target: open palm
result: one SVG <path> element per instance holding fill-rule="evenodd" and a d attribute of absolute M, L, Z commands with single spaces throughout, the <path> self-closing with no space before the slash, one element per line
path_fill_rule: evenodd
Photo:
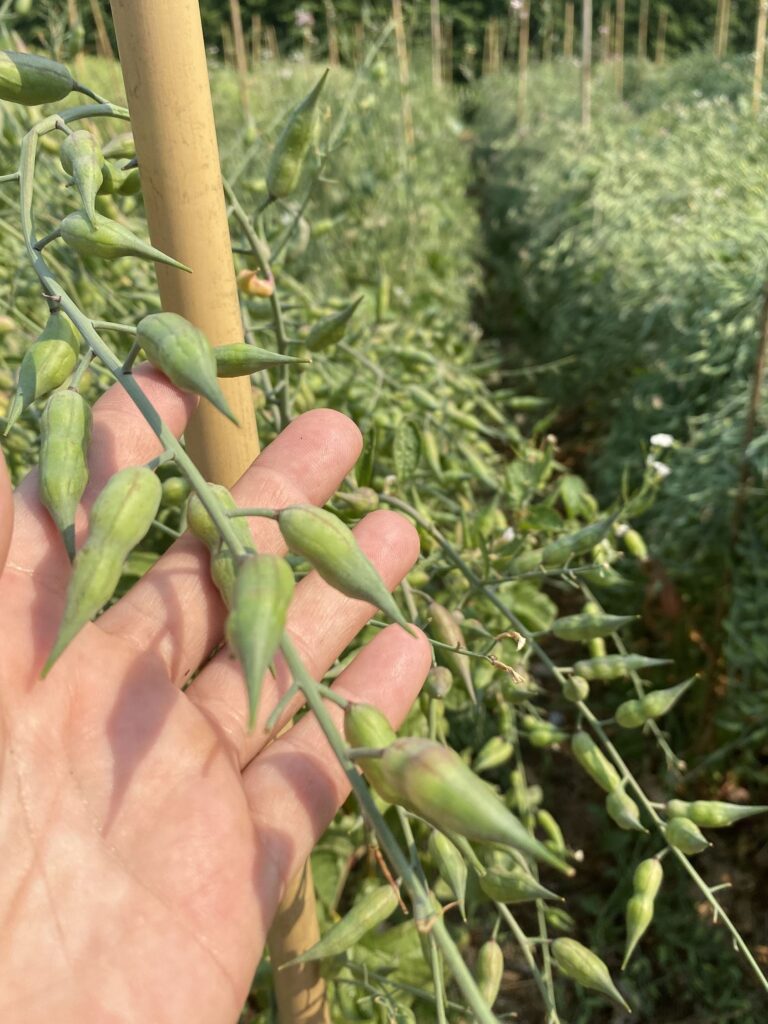
<path fill-rule="evenodd" d="M 43 682 L 38 678 L 59 623 L 69 571 L 62 541 L 37 498 L 36 472 L 32 472 L 13 497 L 0 459 L 0 568 L 7 553 L 0 585 L 0 850 L 0 1020 L 14 1023 L 230 1024 L 238 1018 L 282 891 L 348 792 L 346 781 L 311 715 L 268 746 L 263 723 L 290 681 L 280 673 L 264 685 L 259 722 L 251 735 L 246 730 L 247 700 L 239 667 L 225 647 L 217 653 L 183 693 L 181 687 L 222 640 L 225 611 L 208 575 L 206 551 L 190 536 L 181 538 L 125 597 L 77 637 Z M 360 434 L 350 421 L 335 412 L 317 411 L 298 418 L 257 460 L 233 491 L 240 504 L 279 507 L 297 501 L 323 502 L 331 495 L 360 454 Z M 394 626 L 381 632 L 338 679 L 335 686 L 355 699 L 374 701 L 399 725 L 430 665 L 427 643 Z M 311 572 L 297 587 L 288 627 L 310 670 L 319 678 L 367 620 L 372 607 L 336 593 Z M 81 512 L 80 542 L 90 504 L 111 474 L 125 465 L 144 463 L 159 452 L 159 444 L 117 386 L 95 405 L 90 483 Z M 391 512 L 374 512 L 359 525 L 355 535 L 390 587 L 396 585 L 417 557 L 418 541 L 407 521 Z M 196 402 L 143 366 L 136 377 L 169 426 L 180 434 Z M 282 546 L 274 523 L 255 519 L 253 528 L 258 550 L 280 551 Z"/>

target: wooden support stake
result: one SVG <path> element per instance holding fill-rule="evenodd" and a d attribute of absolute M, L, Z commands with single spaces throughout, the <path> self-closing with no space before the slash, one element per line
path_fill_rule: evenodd
<path fill-rule="evenodd" d="M 610 2 L 603 2 L 601 10 L 601 18 L 599 30 L 599 59 L 601 63 L 606 63 L 610 56 L 610 25 L 611 19 Z"/>
<path fill-rule="evenodd" d="M 327 33 L 328 59 L 329 65 L 333 67 L 338 66 L 340 62 L 336 12 L 333 0 L 324 0 Z"/>
<path fill-rule="evenodd" d="M 261 62 L 262 36 L 262 24 L 260 15 L 253 15 L 251 23 L 251 64 L 254 67 Z"/>
<path fill-rule="evenodd" d="M 443 77 L 445 82 L 452 83 L 454 70 L 453 67 L 454 60 L 453 47 L 453 18 L 447 18 L 444 25 L 443 40 L 443 47 L 444 69 Z"/>
<path fill-rule="evenodd" d="M 435 89 L 441 89 L 443 82 L 443 57 L 440 14 L 440 0 L 430 0 L 431 57 L 432 69 L 432 82 Z"/>
<path fill-rule="evenodd" d="M 722 0 L 721 40 L 720 40 L 719 55 L 721 59 L 725 57 L 728 49 L 730 22 L 731 4 L 731 0 Z"/>
<path fill-rule="evenodd" d="M 407 42 L 401 0 L 392 0 L 392 10 L 398 63 L 402 114 L 404 136 L 406 144 L 409 149 L 413 147 L 415 139 L 414 127 L 410 93 L 410 72 Z"/>
<path fill-rule="evenodd" d="M 248 62 L 239 0 L 230 0 L 230 11 L 235 64 L 238 80 L 238 85 L 241 105 L 247 121 L 250 121 L 249 87 L 248 76 Z"/>
<path fill-rule="evenodd" d="M 624 78 L 624 54 L 625 32 L 625 0 L 616 0 L 615 41 L 614 48 L 615 58 L 615 78 L 616 92 L 619 99 L 623 98 Z"/>
<path fill-rule="evenodd" d="M 662 8 L 659 21 L 657 38 L 655 56 L 655 62 L 659 66 L 664 65 L 665 55 L 666 34 L 668 18 L 668 12 L 667 8 Z"/>
<path fill-rule="evenodd" d="M 97 52 L 99 56 L 109 60 L 114 60 L 114 53 L 104 19 L 99 0 L 89 0 L 89 4 L 94 23 L 96 34 Z"/>
<path fill-rule="evenodd" d="M 271 61 L 277 61 L 280 56 L 279 47 L 276 30 L 274 25 L 268 24 L 265 31 L 267 43 L 267 50 Z"/>
<path fill-rule="evenodd" d="M 584 130 L 589 130 L 591 125 L 591 85 L 592 51 L 593 19 L 592 0 L 583 0 L 582 17 L 581 73 L 581 123 Z"/>
<path fill-rule="evenodd" d="M 759 114 L 762 103 L 763 80 L 765 59 L 766 35 L 766 27 L 768 20 L 768 0 L 758 0 L 758 15 L 756 31 L 755 56 L 755 63 L 752 92 L 752 111 L 755 116 Z"/>
<path fill-rule="evenodd" d="M 564 40 L 563 49 L 563 55 L 566 60 L 570 61 L 573 57 L 574 33 L 574 19 L 575 9 L 574 0 L 567 0 L 565 7 Z"/>
<path fill-rule="evenodd" d="M 67 10 L 68 26 L 71 33 L 76 33 L 82 24 L 78 7 L 78 0 L 67 0 Z M 82 49 L 79 49 L 74 57 L 75 77 L 82 81 L 84 75 L 84 55 Z"/>
<path fill-rule="evenodd" d="M 640 0 L 639 18 L 638 25 L 638 35 L 637 54 L 639 59 L 643 60 L 647 59 L 648 32 L 649 12 L 649 0 Z"/>
<path fill-rule="evenodd" d="M 315 961 L 281 969 L 276 968 L 308 949 L 308 924 L 317 932 L 317 911 L 313 881 L 309 860 L 303 869 L 290 882 L 279 905 L 277 917 L 269 935 L 269 950 L 274 970 L 273 980 L 279 1015 L 280 1024 L 330 1024 L 330 1016 L 326 996 L 326 985 L 320 973 L 320 961 Z"/>
<path fill-rule="evenodd" d="M 527 124 L 527 104 L 530 22 L 530 0 L 525 0 L 520 13 L 519 51 L 517 112 L 519 129 L 524 130 Z"/>

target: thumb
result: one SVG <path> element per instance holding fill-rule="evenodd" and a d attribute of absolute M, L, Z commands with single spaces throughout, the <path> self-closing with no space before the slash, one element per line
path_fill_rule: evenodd
<path fill-rule="evenodd" d="M 3 455 L 0 451 L 0 573 L 3 570 L 9 548 L 13 524 L 13 499 L 10 479 Z"/>

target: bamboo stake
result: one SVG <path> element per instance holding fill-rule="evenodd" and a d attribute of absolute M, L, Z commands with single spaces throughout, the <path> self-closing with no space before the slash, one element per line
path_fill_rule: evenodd
<path fill-rule="evenodd" d="M 410 75 L 407 42 L 401 0 L 392 0 L 392 9 L 398 64 L 401 95 L 401 103 L 404 135 L 407 147 L 410 148 L 414 145 L 415 137 L 409 85 Z"/>
<path fill-rule="evenodd" d="M 638 30 L 638 41 L 637 54 L 639 59 L 643 60 L 647 58 L 648 29 L 649 15 L 649 0 L 640 0 L 640 4 Z"/>
<path fill-rule="evenodd" d="M 440 8 L 440 0 L 430 0 L 431 55 L 432 63 L 432 82 L 435 89 L 441 89 L 443 82 L 443 56 L 441 33 Z"/>
<path fill-rule="evenodd" d="M 525 129 L 527 122 L 527 100 L 530 24 L 530 0 L 525 0 L 520 15 L 519 54 L 518 83 L 518 125 L 521 130 Z"/>
<path fill-rule="evenodd" d="M 110 60 L 114 60 L 114 53 L 104 19 L 99 0 L 89 0 L 89 4 L 95 27 L 97 46 L 97 53 L 102 57 Z"/>
<path fill-rule="evenodd" d="M 614 48 L 615 58 L 615 76 L 616 92 L 619 99 L 623 98 L 624 78 L 624 54 L 625 32 L 625 0 L 616 0 L 615 43 Z"/>
<path fill-rule="evenodd" d="M 74 33 L 81 25 L 81 20 L 77 0 L 67 0 L 67 8 L 68 24 L 70 32 Z M 81 48 L 75 55 L 73 63 L 75 67 L 76 77 L 81 80 L 84 76 L 84 55 Z"/>
<path fill-rule="evenodd" d="M 603 2 L 601 10 L 601 16 L 599 30 L 599 62 L 604 63 L 609 59 L 610 33 L 610 7 L 608 2 Z"/>
<path fill-rule="evenodd" d="M 220 29 L 222 42 L 222 59 L 225 66 L 229 65 L 234 66 L 234 47 L 231 27 L 223 22 Z"/>
<path fill-rule="evenodd" d="M 575 9 L 574 0 L 567 0 L 565 7 L 565 14 L 564 37 L 563 55 L 565 59 L 569 61 L 573 59 L 574 29 L 574 17 Z"/>
<path fill-rule="evenodd" d="M 498 73 L 501 69 L 502 61 L 502 40 L 500 26 L 498 18 L 492 18 L 492 24 L 493 28 L 491 49 L 492 65 L 492 69 L 494 73 Z"/>
<path fill-rule="evenodd" d="M 766 27 L 768 20 L 768 0 L 759 0 L 757 25 L 756 29 L 755 60 L 752 94 L 752 111 L 755 116 L 759 114 L 762 102 L 763 81 L 765 57 L 766 37 Z"/>
<path fill-rule="evenodd" d="M 261 62 L 262 34 L 262 24 L 260 15 L 253 15 L 251 23 L 251 62 L 254 67 Z"/>
<path fill-rule="evenodd" d="M 713 51 L 716 58 L 720 59 L 720 43 L 723 8 L 723 0 L 717 0 L 717 4 L 714 35 L 713 46 Z"/>
<path fill-rule="evenodd" d="M 450 84 L 453 80 L 453 18 L 448 18 L 445 22 L 443 36 L 443 51 L 444 71 L 443 75 L 444 81 Z"/>
<path fill-rule="evenodd" d="M 310 861 L 290 882 L 279 905 L 276 921 L 269 933 L 269 951 L 274 968 L 285 963 L 308 949 L 307 925 L 312 924 L 317 932 L 317 910 Z M 326 998 L 326 986 L 320 974 L 320 961 L 273 970 L 273 981 L 279 1012 L 280 1024 L 331 1024 Z"/>
<path fill-rule="evenodd" d="M 330 66 L 338 66 L 340 62 L 336 12 L 333 0 L 324 0 L 327 33 L 328 55 L 328 59 Z"/>
<path fill-rule="evenodd" d="M 280 55 L 279 48 L 275 26 L 271 24 L 268 24 L 265 31 L 267 43 L 267 48 L 270 60 L 274 62 L 278 60 Z"/>
<path fill-rule="evenodd" d="M 241 105 L 248 121 L 250 121 L 249 86 L 248 79 L 248 64 L 241 12 L 239 0 L 230 0 L 230 10 L 235 61 Z"/>
<path fill-rule="evenodd" d="M 668 11 L 666 7 L 661 9 L 659 22 L 655 58 L 656 64 L 660 66 L 663 65 L 665 58 L 665 49 L 666 35 L 668 16 Z"/>
<path fill-rule="evenodd" d="M 582 17 L 581 75 L 581 123 L 584 130 L 589 130 L 591 125 L 591 84 L 592 50 L 593 19 L 592 0 L 583 0 Z"/>
<path fill-rule="evenodd" d="M 719 54 L 720 58 L 724 58 L 728 49 L 730 20 L 731 4 L 731 0 L 722 0 L 722 10 L 721 31 L 720 50 Z"/>

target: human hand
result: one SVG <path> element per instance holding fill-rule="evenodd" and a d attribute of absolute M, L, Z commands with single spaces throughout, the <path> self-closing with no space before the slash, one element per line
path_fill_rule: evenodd
<path fill-rule="evenodd" d="M 207 552 L 192 536 L 184 535 L 127 594 L 76 638 L 43 681 L 38 675 L 56 637 L 70 568 L 59 534 L 37 498 L 37 471 L 31 472 L 12 497 L 4 463 L 0 460 L 0 604 L 0 852 L 0 1020 L 15 1024 L 127 1024 L 231 1024 L 240 1013 L 282 892 L 349 791 L 346 780 L 313 716 L 307 716 L 267 747 L 264 722 L 290 682 L 283 670 L 264 684 L 256 729 L 247 732 L 248 703 L 240 667 L 225 647 L 215 655 L 184 693 L 180 688 L 222 639 L 225 610 L 209 577 Z M 360 455 L 357 427 L 339 413 L 320 409 L 297 418 L 262 454 L 233 490 L 239 504 L 279 507 L 299 501 L 325 502 Z M 379 706 L 397 727 L 417 693 L 431 662 L 427 641 L 392 626 L 380 632 L 334 683 L 337 691 Z M 372 608 L 332 590 L 312 571 L 296 588 L 288 629 L 309 670 L 319 679 L 368 619 Z M 110 476 L 123 466 L 141 464 L 159 453 L 159 443 L 117 384 L 95 404 L 90 481 L 78 524 L 79 543 L 83 538 L 87 509 Z M 354 534 L 390 587 L 410 569 L 419 551 L 415 530 L 396 513 L 377 511 L 362 520 Z M 180 435 L 197 401 L 145 366 L 135 376 L 170 428 Z M 276 523 L 256 518 L 251 526 L 259 551 L 283 551 Z M 338 724 L 341 710 L 329 707 Z"/>

